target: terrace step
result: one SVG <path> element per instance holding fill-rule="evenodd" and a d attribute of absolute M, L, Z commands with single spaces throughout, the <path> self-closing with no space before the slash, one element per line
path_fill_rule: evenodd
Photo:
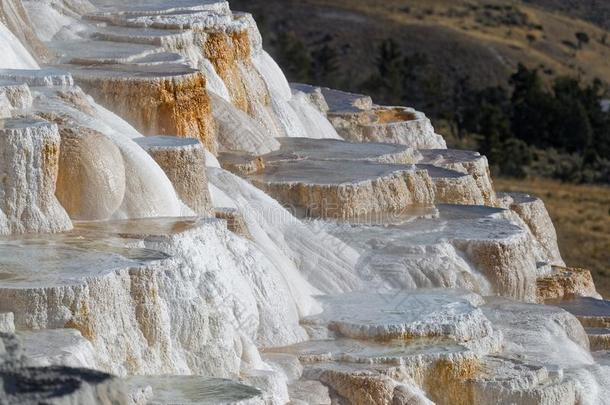
<path fill-rule="evenodd" d="M 552 221 L 543 201 L 539 198 L 523 193 L 497 193 L 500 206 L 514 211 L 521 219 L 529 229 L 536 241 L 538 242 L 541 253 L 549 263 L 556 266 L 565 267 L 565 264 L 561 256 L 558 245 L 556 231 Z"/>
<path fill-rule="evenodd" d="M 418 164 L 417 167 L 422 170 L 426 170 L 430 176 L 435 186 L 435 202 L 441 204 L 483 205 L 485 205 L 486 200 L 481 190 L 473 177 L 469 174 L 428 164 Z"/>
<path fill-rule="evenodd" d="M 146 150 L 161 167 L 172 183 L 182 201 L 198 214 L 212 216 L 212 209 L 211 198 L 209 193 L 206 173 L 205 150 L 202 144 L 196 139 L 165 136 L 149 136 L 134 139 L 142 148 Z"/>
<path fill-rule="evenodd" d="M 542 303 L 549 300 L 556 300 L 576 296 L 580 296 L 596 298 L 602 298 L 596 291 L 592 276 L 589 270 L 577 268 L 569 268 L 553 266 L 550 274 L 546 274 L 537 278 L 538 301 Z"/>
<path fill-rule="evenodd" d="M 442 136 L 436 134 L 429 119 L 422 113 L 411 108 L 404 107 L 379 106 L 372 104 L 370 97 L 327 89 L 321 89 L 328 107 L 327 116 L 339 134 L 346 140 L 357 142 L 385 142 L 403 144 L 416 149 L 432 149 L 447 148 Z"/>
<path fill-rule="evenodd" d="M 226 0 L 208 0 L 204 1 L 196 0 L 186 0 L 178 2 L 171 0 L 166 0 L 162 1 L 156 1 L 152 4 L 146 4 L 138 3 L 134 4 L 130 3 L 121 4 L 111 3 L 107 6 L 102 5 L 98 8 L 99 12 L 90 14 L 91 16 L 100 15 L 122 15 L 127 16 L 152 15 L 175 14 L 193 12 L 206 11 L 224 14 L 230 12 L 229 5 Z"/>
<path fill-rule="evenodd" d="M 67 64 L 68 63 L 80 65 L 119 64 L 125 64 L 132 63 L 138 59 L 146 57 L 163 51 L 162 47 L 133 43 L 85 40 L 87 41 L 53 41 L 50 45 L 58 55 L 59 63 Z"/>
<path fill-rule="evenodd" d="M 569 297 L 571 298 L 556 300 L 549 300 L 545 302 L 548 304 L 558 306 L 569 312 L 575 316 L 585 328 L 610 328 L 610 301 L 597 299 L 589 297 Z"/>
<path fill-rule="evenodd" d="M 163 29 L 215 28 L 230 26 L 233 22 L 233 15 L 229 9 L 228 1 L 209 1 L 197 4 L 187 2 L 184 6 L 169 2 L 162 2 L 155 8 L 151 9 L 147 7 L 123 5 L 109 7 L 107 11 L 103 10 L 86 15 L 87 19 L 125 27 L 133 27 Z"/>
<path fill-rule="evenodd" d="M 356 113 L 365 110 L 369 110 L 373 108 L 373 103 L 371 97 L 366 95 L 345 92 L 343 91 L 326 88 L 322 88 L 321 90 L 325 100 L 328 105 L 329 111 L 339 113 Z"/>
<path fill-rule="evenodd" d="M 194 376 L 135 376 L 127 378 L 127 383 L 133 393 L 139 393 L 145 399 L 145 403 L 149 405 L 170 405 L 174 404 L 193 405 L 263 405 L 265 402 L 261 391 L 255 388 L 232 380 Z"/>
<path fill-rule="evenodd" d="M 331 389 L 331 397 L 352 401 L 366 399 L 375 403 L 407 403 L 428 404 L 426 397 L 440 404 L 471 403 L 546 403 L 573 404 L 576 397 L 576 382 L 560 370 L 550 368 L 535 360 L 523 360 L 504 352 L 503 335 L 492 328 L 487 315 L 504 317 L 502 313 L 494 314 L 495 308 L 478 309 L 484 300 L 476 294 L 453 290 L 414 290 L 389 294 L 356 293 L 322 298 L 324 313 L 304 319 L 303 324 L 315 339 L 287 347 L 270 349 L 272 353 L 281 353 L 298 356 L 304 368 L 302 379 L 318 380 Z M 560 317 L 565 313 L 550 308 L 538 314 L 538 307 L 529 305 L 533 318 L 547 316 L 550 310 Z"/>
<path fill-rule="evenodd" d="M 532 302 L 536 300 L 535 282 L 538 273 L 536 260 L 527 231 L 513 223 L 507 210 L 481 206 L 451 205 L 437 205 L 438 215 L 406 220 L 398 215 L 379 216 L 379 221 L 360 224 L 321 222 L 316 225 L 359 252 L 361 256 L 355 270 L 360 277 L 379 289 L 388 288 L 423 288 L 430 287 L 463 288 L 475 291 L 485 295 L 496 294 Z M 492 263 L 488 257 L 497 257 Z"/>
<path fill-rule="evenodd" d="M 589 339 L 590 347 L 591 351 L 606 351 L 610 350 L 610 328 L 585 328 L 585 332 L 587 333 Z"/>
<path fill-rule="evenodd" d="M 176 30 L 130 27 L 108 26 L 110 27 L 96 27 L 94 32 L 91 37 L 96 40 L 105 41 L 122 42 L 136 44 L 141 44 L 165 48 L 179 42 L 187 42 L 192 40 L 192 32 L 188 30 Z"/>
<path fill-rule="evenodd" d="M 30 87 L 66 87 L 73 86 L 74 82 L 71 74 L 64 70 L 60 70 L 55 68 L 45 68 L 37 70 L 9 69 L 0 69 L 0 80 L 9 81 L 26 84 Z"/>
<path fill-rule="evenodd" d="M 205 90 L 205 79 L 202 73 L 185 65 L 165 63 L 166 64 L 82 66 L 70 65 L 64 66 L 71 71 L 80 86 L 101 104 L 127 120 L 143 134 L 148 135 L 168 134 L 199 139 L 205 147 L 212 151 L 216 151 L 216 138 L 211 111 L 210 101 Z"/>
<path fill-rule="evenodd" d="M 416 163 L 420 157 L 418 152 L 403 145 L 383 143 L 354 143 L 331 139 L 291 138 L 277 138 L 281 145 L 279 150 L 261 156 L 262 161 L 270 163 L 291 160 L 301 160 L 305 159 L 316 160 L 336 160 L 365 161 L 382 163 L 409 164 Z"/>
<path fill-rule="evenodd" d="M 451 149 L 423 149 L 417 151 L 423 158 L 417 163 L 424 164 L 428 164 L 468 174 L 472 177 L 483 195 L 483 200 L 485 205 L 494 206 L 498 205 L 489 169 L 487 158 L 481 155 L 477 152 Z"/>
<path fill-rule="evenodd" d="M 465 342 L 486 337 L 492 334 L 491 325 L 477 306 L 483 302 L 478 295 L 460 290 L 425 290 L 397 291 L 393 293 L 352 293 L 336 296 L 323 296 L 319 298 L 324 309 L 323 313 L 302 319 L 301 324 L 309 331 L 312 337 L 336 336 L 357 339 L 389 341 L 393 339 L 404 340 L 423 338 L 443 338 L 456 342 Z"/>
<path fill-rule="evenodd" d="M 413 206 L 428 206 L 433 203 L 434 195 L 433 185 L 426 171 L 416 169 L 411 166 L 375 163 L 366 161 L 304 160 L 290 160 L 266 164 L 264 169 L 246 177 L 253 183 L 283 203 L 294 207 L 295 212 L 314 217 L 347 219 L 379 212 L 403 212 Z"/>

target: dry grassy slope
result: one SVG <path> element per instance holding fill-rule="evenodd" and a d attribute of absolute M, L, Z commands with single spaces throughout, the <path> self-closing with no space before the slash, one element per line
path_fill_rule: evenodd
<path fill-rule="evenodd" d="M 565 13 L 569 13 L 584 20 L 590 21 L 606 29 L 610 29 L 610 2 L 606 0 L 522 0 L 526 3 L 532 4 L 552 10 L 554 10 Z"/>
<path fill-rule="evenodd" d="M 498 190 L 526 192 L 538 196 L 543 199 L 552 218 L 558 234 L 559 243 L 563 258 L 571 266 L 587 268 L 591 270 L 598 290 L 604 297 L 610 299 L 610 187 L 571 185 L 548 180 L 532 179 L 526 180 L 498 179 L 493 182 Z"/>
<path fill-rule="evenodd" d="M 256 12 L 264 17 L 265 23 L 270 26 L 294 31 L 307 42 L 314 43 L 329 34 L 335 47 L 342 50 L 341 63 L 351 66 L 357 80 L 367 76 L 367 66 L 372 66 L 378 41 L 390 37 L 396 39 L 407 52 L 419 51 L 425 53 L 449 74 L 452 69 L 468 74 L 481 86 L 506 83 L 507 78 L 520 61 L 531 67 L 543 66 L 552 69 L 553 74 L 579 75 L 586 79 L 599 78 L 610 84 L 610 37 L 605 45 L 601 43 L 606 31 L 592 24 L 567 15 L 511 0 L 386 0 L 382 1 L 356 0 L 233 0 L 233 7 Z M 508 12 L 491 10 L 492 19 L 482 5 L 512 5 L 527 16 L 527 25 L 511 26 L 497 22 Z M 586 32 L 592 40 L 580 50 L 576 50 L 564 44 L 564 40 L 576 43 L 575 32 Z"/>

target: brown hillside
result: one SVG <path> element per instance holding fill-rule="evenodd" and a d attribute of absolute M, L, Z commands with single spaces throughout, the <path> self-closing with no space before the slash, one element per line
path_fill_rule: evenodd
<path fill-rule="evenodd" d="M 404 53 L 423 52 L 438 66 L 440 73 L 449 77 L 468 74 L 475 85 L 485 86 L 505 83 L 508 76 L 521 61 L 529 67 L 538 67 L 545 71 L 547 76 L 566 75 L 580 76 L 587 80 L 598 78 L 610 84 L 610 42 L 606 31 L 593 24 L 556 11 L 551 11 L 538 6 L 507 0 L 466 1 L 430 0 L 387 0 L 383 1 L 351 0 L 232 0 L 233 7 L 257 13 L 263 31 L 269 39 L 277 31 L 293 32 L 311 48 L 326 40 L 340 52 L 341 70 L 355 81 L 367 76 L 372 68 L 379 41 L 393 37 L 402 47 Z M 590 41 L 580 47 L 575 36 L 576 32 L 585 32 Z"/>

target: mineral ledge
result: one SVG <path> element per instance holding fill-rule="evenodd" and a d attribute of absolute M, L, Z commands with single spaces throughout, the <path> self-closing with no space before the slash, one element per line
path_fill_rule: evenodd
<path fill-rule="evenodd" d="M 374 105 L 370 97 L 290 82 L 265 50 L 255 22 L 250 14 L 232 11 L 225 0 L 3 0 L 0 5 L 0 357 L 0 402 L 11 404 L 389 404 L 610 404 L 610 304 L 599 297 L 588 270 L 567 268 L 558 249 L 555 230 L 542 201 L 531 195 L 495 193 L 486 158 L 476 152 L 450 150 L 424 113 L 406 107 Z"/>

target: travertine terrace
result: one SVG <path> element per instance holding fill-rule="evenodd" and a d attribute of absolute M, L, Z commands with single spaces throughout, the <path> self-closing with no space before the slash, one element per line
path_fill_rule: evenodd
<path fill-rule="evenodd" d="M 135 142 L 148 152 L 164 171 L 172 183 L 177 193 L 184 203 L 200 215 L 211 215 L 212 210 L 206 173 L 205 156 L 205 149 L 199 140 L 194 139 L 165 136 L 149 136 L 136 139 Z"/>
<path fill-rule="evenodd" d="M 289 82 L 265 49 L 253 16 L 235 11 L 223 0 L 52 1 L 6 0 L 0 7 L 0 37 L 3 53 L 0 70 L 0 400 L 9 404 L 355 404 L 360 405 L 455 404 L 604 404 L 610 399 L 610 304 L 599 296 L 588 270 L 565 267 L 552 222 L 542 201 L 534 196 L 496 192 L 485 157 L 474 151 L 450 150 L 424 113 L 408 107 L 375 105 L 369 96 Z"/>

